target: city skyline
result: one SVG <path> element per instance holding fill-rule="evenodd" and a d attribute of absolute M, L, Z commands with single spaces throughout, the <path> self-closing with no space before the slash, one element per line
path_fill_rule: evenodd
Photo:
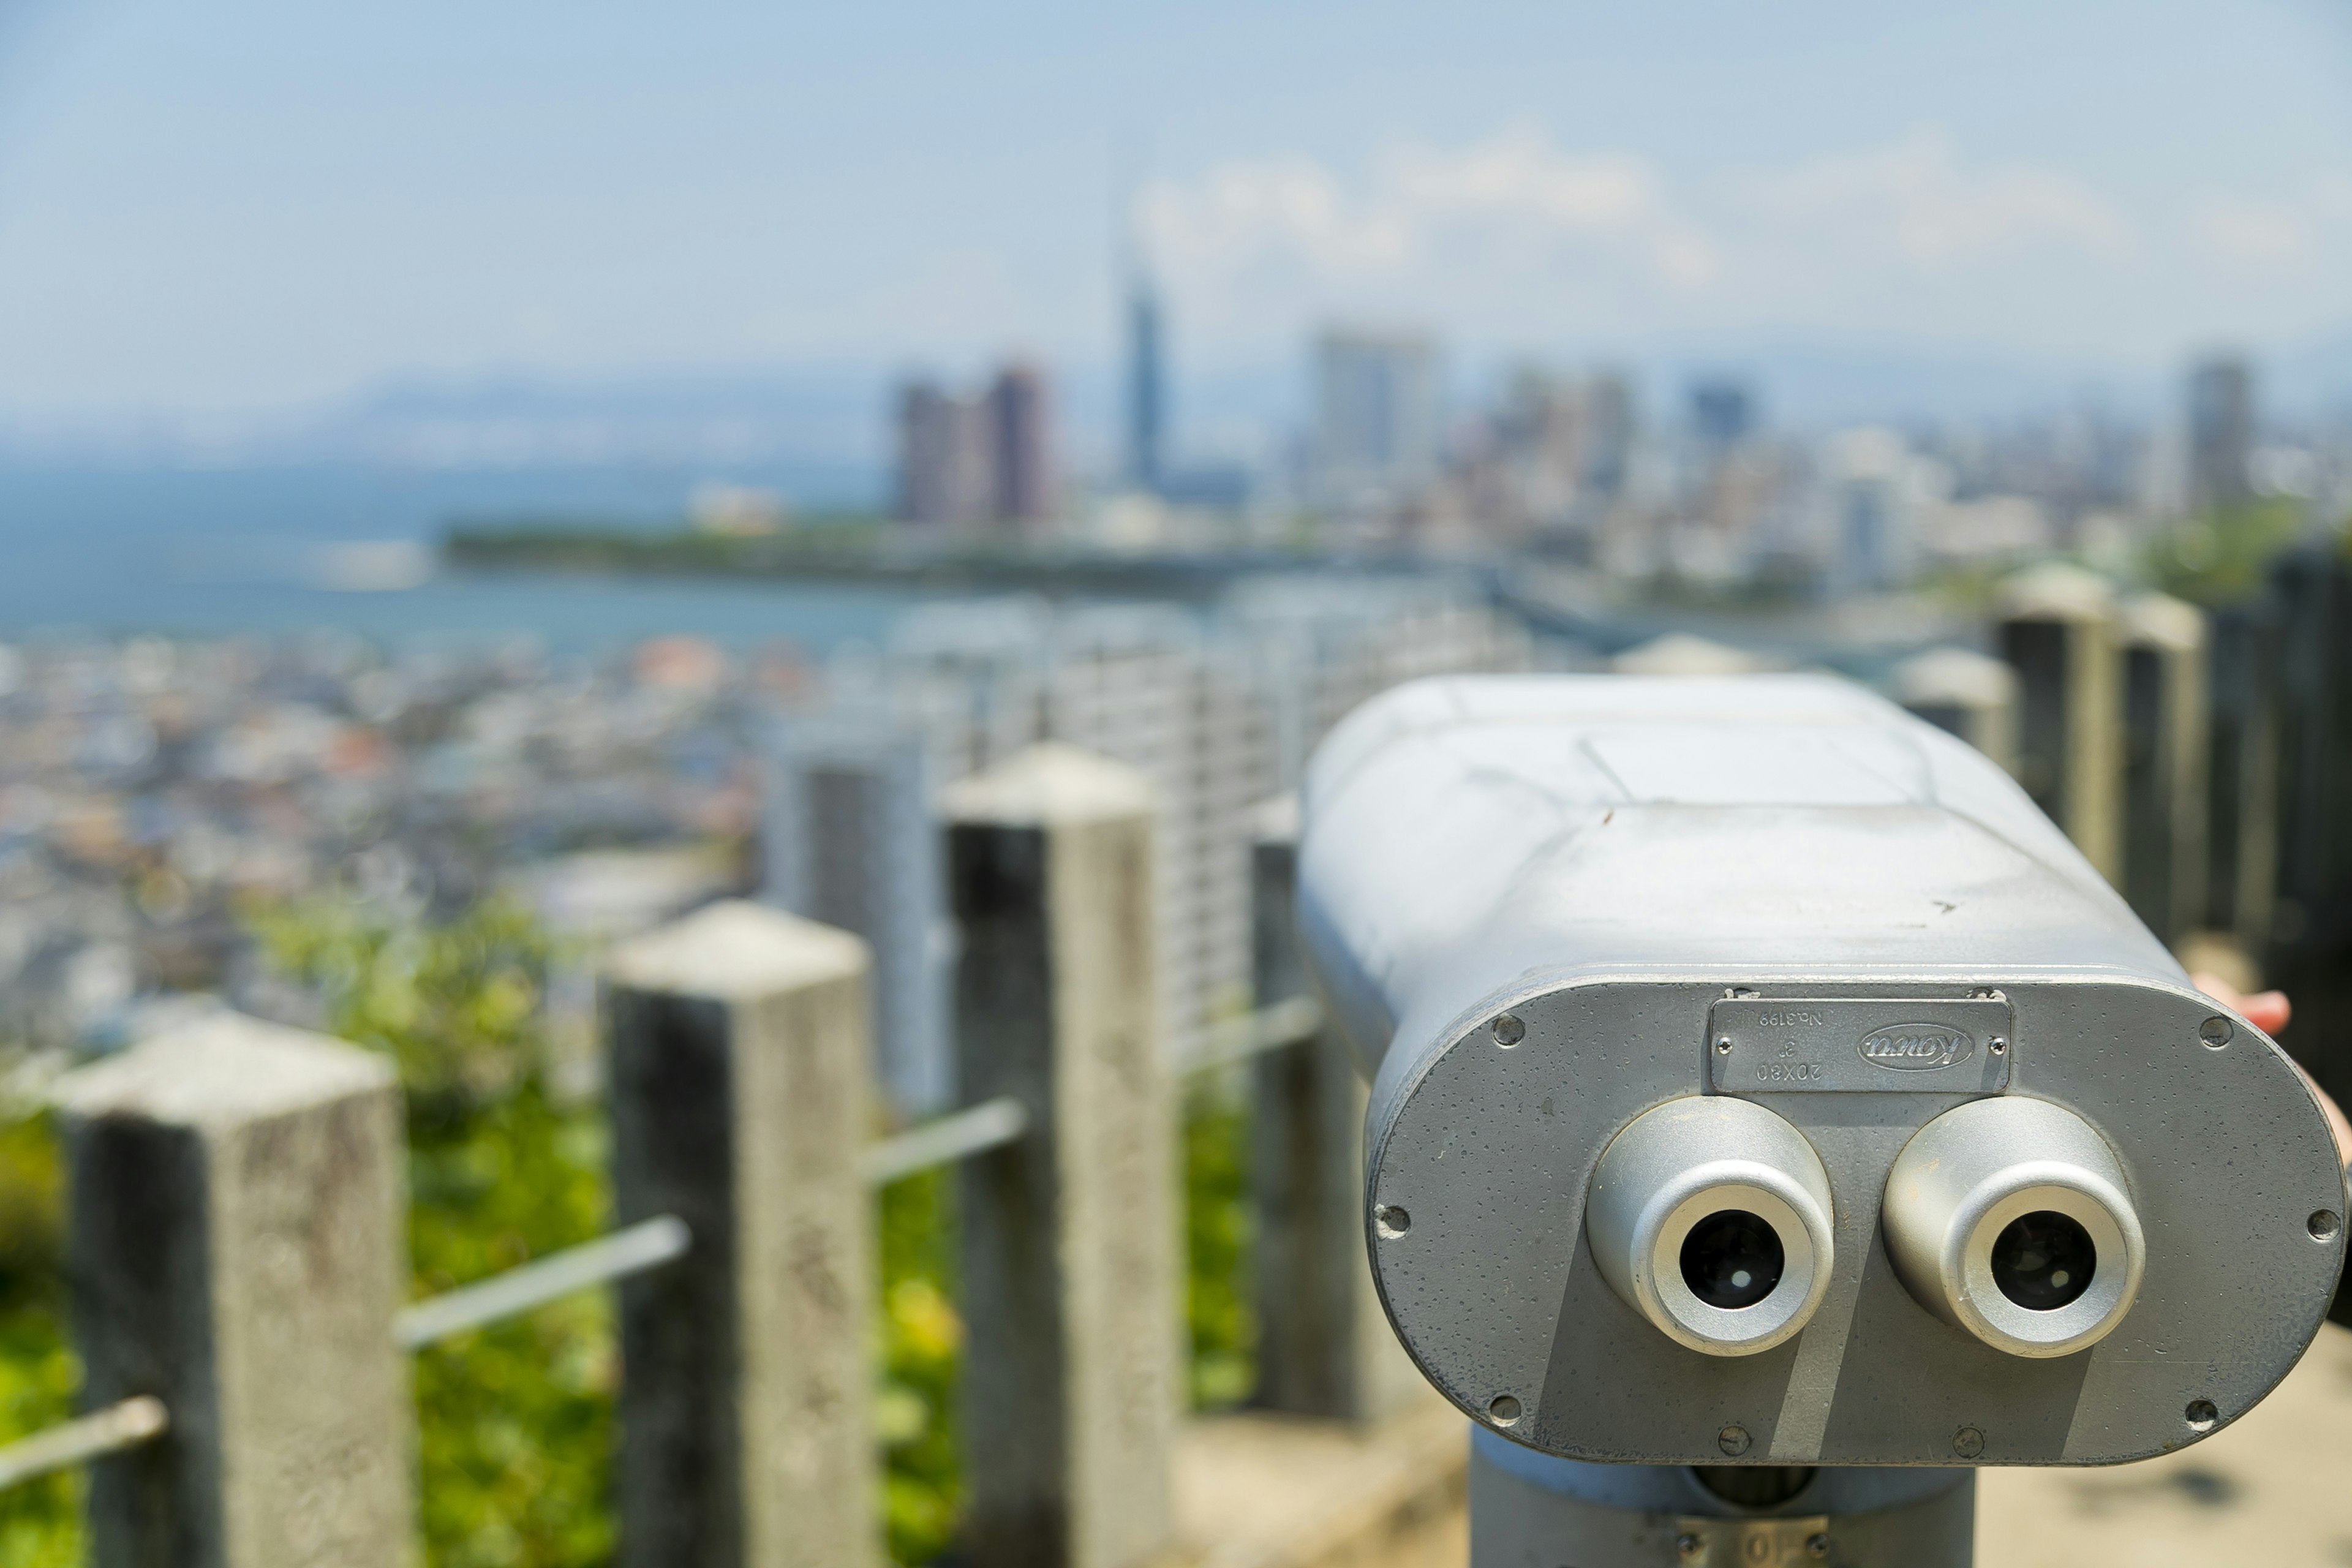
<path fill-rule="evenodd" d="M 1027 352 L 1076 389 L 1117 360 L 1123 188 L 1160 289 L 1180 406 L 1200 384 L 1291 374 L 1306 336 L 1334 322 L 1415 329 L 1476 358 L 1756 358 L 1762 344 L 2051 363 L 2074 379 L 2151 377 L 2221 343 L 2270 356 L 2352 335 L 2352 27 L 2311 5 L 2006 7 L 1955 17 L 1883 17 L 1828 0 L 1766 19 L 1695 0 L 1641 17 L 1490 5 L 1443 21 L 1399 8 L 1094 17 L 1039 2 L 982 28 L 941 15 L 906 30 L 845 16 L 775 18 L 711 3 L 661 28 L 625 5 L 563 21 L 531 5 L 486 17 L 431 5 L 396 19 L 310 17 L 275 0 L 242 0 L 197 20 L 139 0 L 100 13 L 38 13 L 0 39 L 0 261 L 21 284 L 0 308 L 0 412 L 23 420 L 286 418 L 394 384 L 616 380 L 835 364 L 866 374 Z"/>

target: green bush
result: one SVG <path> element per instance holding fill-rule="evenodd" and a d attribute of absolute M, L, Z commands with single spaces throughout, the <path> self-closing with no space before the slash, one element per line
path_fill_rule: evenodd
<path fill-rule="evenodd" d="M 1182 1138 L 1187 1267 L 1185 1304 L 1190 1349 L 1190 1401 L 1195 1408 L 1223 1408 L 1241 1404 L 1249 1394 L 1255 1376 L 1255 1315 L 1251 1306 L 1249 1253 L 1253 1234 L 1247 1167 L 1250 1109 L 1238 1073 L 1228 1071 L 1195 1079 L 1185 1086 Z"/>
<path fill-rule="evenodd" d="M 70 1417 L 80 1374 L 64 1332 L 61 1267 L 62 1202 L 59 1165 L 49 1121 L 38 1116 L 0 1124 L 0 1443 L 30 1434 Z M 81 1506 L 84 1486 L 81 1472 L 67 1470 L 0 1493 L 0 1568 L 72 1568 L 82 1561 Z"/>
<path fill-rule="evenodd" d="M 419 927 L 390 921 L 342 901 L 321 901 L 263 915 L 255 932 L 275 966 L 323 998 L 328 1033 L 389 1054 L 398 1065 L 407 1100 L 410 1198 L 408 1237 L 415 1297 L 431 1296 L 602 1234 L 609 1212 L 604 1119 L 593 1108 L 560 1108 L 548 1095 L 538 1000 L 549 954 L 546 937 L 523 911 L 493 900 L 443 926 Z M 589 1568 L 610 1559 L 615 1532 L 607 1500 L 618 1363 L 608 1294 L 590 1291 L 424 1350 L 414 1362 L 420 1451 L 421 1521 L 426 1561 L 436 1568 Z"/>
<path fill-rule="evenodd" d="M 2301 532 L 2305 516 L 2303 503 L 2290 497 L 2254 500 L 2185 521 L 2152 541 L 2147 552 L 2146 572 L 2158 588 L 2179 597 L 2206 605 L 2242 602 L 2259 593 L 2269 562 Z"/>

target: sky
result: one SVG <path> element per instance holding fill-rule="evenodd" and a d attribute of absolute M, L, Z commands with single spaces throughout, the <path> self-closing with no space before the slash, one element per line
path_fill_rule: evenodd
<path fill-rule="evenodd" d="M 858 6 L 720 0 L 416 0 L 353 6 L 268 0 L 0 0 L 0 415 L 21 420 L 275 418 L 400 384 L 935 366 L 959 374 L 1015 350 L 1098 380 L 1115 355 L 1121 255 L 1144 255 L 1166 296 L 1179 363 L 1204 381 L 1295 367 L 1308 332 L 1340 321 L 1431 331 L 1462 358 L 1741 355 L 1793 343 L 2042 363 L 2088 374 L 2153 375 L 2216 343 L 2284 355 L 2352 340 L 2352 0 L 1997 0 L 1965 7 L 1720 0 L 1297 3 L 873 0 Z"/>

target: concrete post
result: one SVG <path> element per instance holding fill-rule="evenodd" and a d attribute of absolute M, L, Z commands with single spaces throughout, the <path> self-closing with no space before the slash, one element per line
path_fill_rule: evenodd
<path fill-rule="evenodd" d="M 1895 700 L 1908 711 L 1965 741 L 2013 774 L 2017 772 L 2018 677 L 2013 668 L 1999 660 L 1965 648 L 1935 648 L 1903 660 L 1891 671 Z"/>
<path fill-rule="evenodd" d="M 2027 791 L 2111 884 L 2120 885 L 2122 876 L 2120 663 L 2114 629 L 2113 592 L 2105 580 L 2077 567 L 2054 563 L 2019 573 L 2000 587 L 1997 629 L 2000 654 L 2019 673 L 2018 777 Z"/>
<path fill-rule="evenodd" d="M 1250 1173 L 1257 1218 L 1255 1266 L 1259 1336 L 1256 1405 L 1296 1414 L 1369 1423 L 1395 1413 L 1426 1396 L 1427 1386 L 1397 1342 L 1379 1304 L 1366 1253 L 1362 1201 L 1362 1132 L 1367 1090 L 1350 1050 L 1333 1028 L 1310 1039 L 1260 1054 L 1253 1065 L 1254 1121 Z M 1259 808 L 1253 851 L 1253 926 L 1256 1003 L 1260 1008 L 1307 993 L 1308 983 L 1296 930 L 1297 805 L 1292 795 Z"/>
<path fill-rule="evenodd" d="M 621 946 L 608 957 L 604 977 L 617 1221 L 625 1226 L 668 1212 L 688 1222 L 693 1247 L 681 1262 L 623 1284 L 619 1562 L 629 1568 L 850 1568 L 879 1561 L 870 1432 L 871 1205 L 856 1161 L 871 1131 L 866 947 L 849 934 L 747 902 L 722 902 Z"/>
<path fill-rule="evenodd" d="M 959 1073 L 966 1100 L 1015 1095 L 1032 1118 L 1026 1137 L 962 1165 L 965 1440 L 971 1561 L 981 1568 L 1127 1568 L 1153 1557 L 1171 1538 L 1170 1461 L 1175 1415 L 1177 1244 L 1173 1218 L 1171 1100 L 1157 1040 L 1151 794 L 1137 772 L 1060 744 L 1034 746 L 947 791 L 950 901 L 963 935 L 956 978 Z"/>
<path fill-rule="evenodd" d="M 2268 942 L 2277 868 L 2278 771 L 2274 629 L 2260 607 L 2238 605 L 2210 611 L 2208 686 L 2210 707 L 2208 749 L 2209 813 L 2206 906 L 2200 923 L 2209 930 L 2228 933 L 2250 954 L 2260 954 Z"/>
<path fill-rule="evenodd" d="M 404 1568 L 413 1555 L 412 1407 L 405 1366 L 393 1342 L 393 1318 L 405 1292 L 404 1135 L 399 1091 L 389 1063 L 356 1047 L 226 1013 L 206 1018 L 66 1077 L 58 1085 L 70 1196 L 68 1261 L 75 1333 L 85 1365 L 84 1404 L 95 1409 L 140 1394 L 163 1399 L 172 1426 L 161 1441 L 95 1465 L 89 1504 L 94 1561 L 101 1568 Z"/>
<path fill-rule="evenodd" d="M 2116 623 L 2123 660 L 2122 702 L 2124 878 L 2121 888 L 2141 919 L 2167 943 L 2175 943 L 2200 925 L 2206 903 L 2210 709 L 2205 616 L 2197 607 L 2166 595 L 2147 593 L 2124 602 Z"/>

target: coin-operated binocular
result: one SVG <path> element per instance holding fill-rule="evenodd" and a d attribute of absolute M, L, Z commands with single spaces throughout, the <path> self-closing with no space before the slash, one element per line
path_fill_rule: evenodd
<path fill-rule="evenodd" d="M 1976 1465 L 2110 1465 L 2179 1448 L 2242 1415 L 2289 1371 L 2321 1323 L 2341 1268 L 2346 1183 L 2315 1095 L 2269 1038 L 2190 986 L 2176 962 L 2012 782 L 1978 752 L 1845 682 L 1805 676 L 1702 680 L 1502 676 L 1415 682 L 1359 709 L 1317 752 L 1305 790 L 1299 921 L 1325 999 L 1371 1070 L 1363 1209 L 1373 1269 L 1391 1325 L 1424 1374 L 1475 1423 L 1471 1494 L 1475 1568 L 1717 1563 L 1967 1564 Z"/>

